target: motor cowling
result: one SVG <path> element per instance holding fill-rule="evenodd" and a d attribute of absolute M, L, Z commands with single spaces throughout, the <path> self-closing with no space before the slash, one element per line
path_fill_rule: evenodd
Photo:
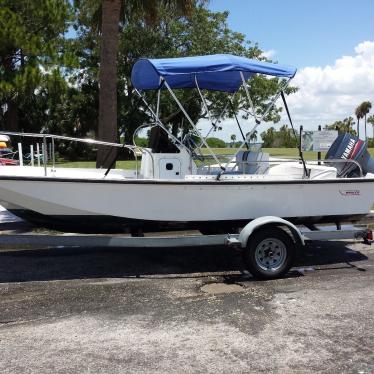
<path fill-rule="evenodd" d="M 352 160 L 356 161 L 361 167 L 363 174 L 374 173 L 374 159 L 370 157 L 370 155 L 367 149 L 367 142 L 360 139 L 359 138 L 348 133 L 344 133 L 339 135 L 331 146 L 326 155 L 325 162 L 328 166 L 332 166 L 336 168 L 338 177 L 360 177 L 360 170 L 357 164 L 351 161 Z M 340 162 L 338 161 L 334 162 L 334 160 L 344 160 Z"/>

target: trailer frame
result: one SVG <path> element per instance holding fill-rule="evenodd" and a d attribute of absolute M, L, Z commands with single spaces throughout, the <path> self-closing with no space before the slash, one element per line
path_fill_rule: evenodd
<path fill-rule="evenodd" d="M 106 248 L 166 248 L 212 246 L 227 246 L 243 251 L 243 258 L 247 268 L 256 277 L 262 279 L 271 279 L 278 278 L 286 274 L 292 265 L 296 252 L 309 241 L 334 240 L 360 240 L 369 245 L 373 242 L 373 234 L 371 230 L 365 227 L 351 226 L 345 230 L 340 227 L 335 229 L 318 227 L 314 230 L 300 228 L 290 222 L 279 217 L 269 216 L 263 216 L 251 221 L 237 234 L 201 235 L 181 235 L 176 234 L 160 236 L 156 235 L 141 237 L 135 237 L 127 235 L 92 234 L 54 234 L 36 233 L 14 234 L 0 234 L 0 247 L 11 246 L 77 247 Z M 264 257 L 264 251 L 270 262 L 278 263 L 282 257 L 284 264 L 273 269 Z M 274 242 L 283 250 L 282 255 L 276 256 L 278 250 L 273 250 Z M 259 244 L 258 239 L 263 239 Z"/>

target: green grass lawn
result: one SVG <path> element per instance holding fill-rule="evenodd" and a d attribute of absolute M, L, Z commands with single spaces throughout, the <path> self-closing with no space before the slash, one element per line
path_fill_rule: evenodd
<path fill-rule="evenodd" d="M 75 162 L 60 162 L 56 163 L 57 168 L 58 167 L 71 168 L 95 168 L 96 166 L 96 162 L 94 161 L 77 161 Z M 132 160 L 128 161 L 117 161 L 116 164 L 116 169 L 135 169 L 136 162 Z M 140 162 L 138 162 L 138 167 L 140 167 Z"/>
<path fill-rule="evenodd" d="M 274 157 L 286 158 L 288 157 L 292 158 L 298 156 L 298 150 L 293 148 L 263 148 L 263 151 L 268 153 Z M 58 167 L 77 168 L 95 168 L 95 161 L 77 161 L 75 162 L 60 162 L 56 164 Z M 135 169 L 135 161 L 117 161 L 116 166 L 117 169 Z M 223 155 L 229 155 L 235 153 L 235 149 L 231 148 L 213 148 L 213 150 L 216 154 Z M 317 152 L 305 152 L 304 156 L 306 160 L 317 160 Z M 369 152 L 373 158 L 374 156 L 374 148 L 370 148 Z M 207 149 L 203 149 L 203 154 L 209 154 L 209 151 Z M 324 157 L 326 153 L 322 153 L 322 160 Z M 138 167 L 140 167 L 140 163 L 139 161 Z"/>
<path fill-rule="evenodd" d="M 294 157 L 298 157 L 298 150 L 294 148 L 263 148 L 263 151 L 269 153 L 271 156 L 283 158 L 283 157 L 287 158 L 288 157 L 292 158 Z M 232 148 L 212 148 L 215 153 L 220 155 L 235 154 L 236 149 Z M 315 152 L 304 152 L 304 155 L 305 159 L 312 160 L 316 160 L 317 158 L 317 153 Z M 203 153 L 205 154 L 209 154 L 209 151 L 207 149 L 203 149 Z M 324 157 L 325 153 L 324 154 L 323 152 L 322 157 Z"/>

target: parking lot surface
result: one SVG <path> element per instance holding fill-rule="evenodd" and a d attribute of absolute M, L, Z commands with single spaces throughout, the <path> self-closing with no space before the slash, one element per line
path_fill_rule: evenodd
<path fill-rule="evenodd" d="M 286 373 L 315 372 L 338 373 L 374 373 L 374 331 L 373 324 L 374 302 L 374 248 L 357 243 L 322 242 L 307 246 L 286 279 L 262 282 L 253 280 L 243 269 L 240 254 L 226 248 L 140 249 L 25 248 L 21 249 L 1 248 L 0 253 L 0 373 L 158 373 L 162 372 L 185 373 Z"/>

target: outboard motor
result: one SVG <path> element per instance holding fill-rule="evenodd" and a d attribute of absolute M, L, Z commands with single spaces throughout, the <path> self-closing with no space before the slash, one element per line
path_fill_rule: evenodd
<path fill-rule="evenodd" d="M 336 168 L 338 177 L 360 177 L 360 170 L 356 163 L 348 161 L 351 160 L 357 161 L 361 167 L 364 175 L 369 172 L 374 174 L 374 159 L 370 157 L 369 153 L 367 150 L 367 142 L 360 139 L 359 138 L 348 133 L 344 133 L 339 135 L 331 146 L 326 155 L 325 162 L 328 166 L 332 166 Z M 329 159 L 336 159 L 347 160 L 347 162 L 326 162 Z"/>

